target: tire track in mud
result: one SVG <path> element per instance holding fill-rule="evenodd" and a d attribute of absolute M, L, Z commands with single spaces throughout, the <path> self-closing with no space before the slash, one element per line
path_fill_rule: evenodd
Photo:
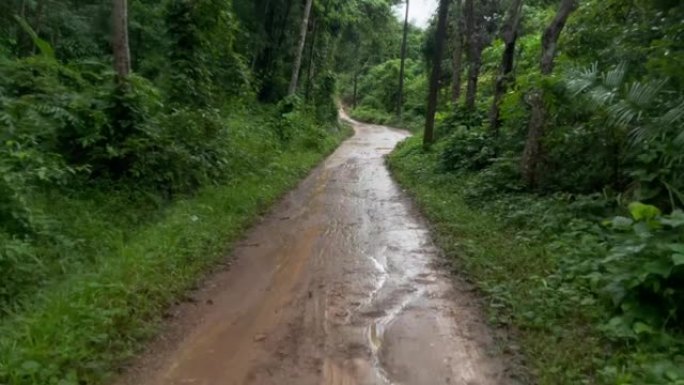
<path fill-rule="evenodd" d="M 176 316 L 166 331 L 118 381 L 118 385 L 368 385 L 383 384 L 426 385 L 452 384 L 473 385 L 501 385 L 511 383 L 501 357 L 496 356 L 490 332 L 484 324 L 472 294 L 458 284 L 440 267 L 439 252 L 432 243 L 425 223 L 405 195 L 391 178 L 382 158 L 408 133 L 384 127 L 353 122 L 356 133 L 275 207 L 259 224 L 249 231 L 242 245 L 235 250 L 231 269 L 215 274 L 196 295 L 198 304 L 212 303 L 208 306 L 185 304 L 172 311 Z"/>

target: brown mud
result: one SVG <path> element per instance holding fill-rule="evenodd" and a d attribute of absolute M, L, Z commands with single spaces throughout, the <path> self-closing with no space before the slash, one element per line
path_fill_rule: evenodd
<path fill-rule="evenodd" d="M 391 178 L 382 158 L 409 133 L 384 127 L 353 122 L 356 133 L 280 202 L 245 238 L 235 249 L 230 268 L 215 275 L 193 297 L 193 301 L 174 308 L 165 331 L 116 383 L 122 385 L 357 385 L 393 384 L 414 385 L 509 385 L 504 359 L 495 353 L 491 330 L 486 327 L 473 294 L 465 285 L 455 281 L 441 265 L 438 251 L 431 241 L 426 224 L 405 194 Z"/>

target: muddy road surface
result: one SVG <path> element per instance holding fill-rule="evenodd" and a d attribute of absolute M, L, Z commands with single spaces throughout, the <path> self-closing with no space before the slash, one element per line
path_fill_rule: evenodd
<path fill-rule="evenodd" d="M 438 251 L 432 243 L 426 225 L 406 195 L 391 178 L 382 158 L 408 133 L 380 126 L 354 123 L 356 135 L 348 140 L 251 230 L 235 250 L 231 268 L 214 275 L 194 297 L 193 303 L 174 309 L 173 319 L 164 333 L 117 383 L 123 385 L 362 385 L 388 384 L 421 385 L 499 385 L 508 383 L 501 359 L 492 354 L 493 343 L 470 292 L 454 281 L 440 264 Z"/>

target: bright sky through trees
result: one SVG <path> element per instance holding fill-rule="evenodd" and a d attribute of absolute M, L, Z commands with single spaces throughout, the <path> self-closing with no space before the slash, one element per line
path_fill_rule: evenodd
<path fill-rule="evenodd" d="M 426 27 L 431 17 L 434 13 L 437 7 L 437 0 L 410 0 L 410 13 L 409 18 L 411 23 L 422 28 Z M 394 11 L 398 18 L 403 20 L 405 7 L 405 3 L 395 6 Z"/>

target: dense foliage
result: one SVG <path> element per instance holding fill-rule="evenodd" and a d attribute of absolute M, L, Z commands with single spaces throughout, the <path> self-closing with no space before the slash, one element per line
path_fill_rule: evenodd
<path fill-rule="evenodd" d="M 449 242 L 484 242 L 499 235 L 486 231 L 486 236 L 447 235 L 463 215 L 475 209 L 505 225 L 499 231 L 513 233 L 519 243 L 538 250 L 539 267 L 502 276 L 485 271 L 477 259 L 488 253 L 493 259 L 486 269 L 497 269 L 513 260 L 528 261 L 529 252 L 520 248 L 504 256 L 484 245 L 471 256 L 459 255 L 493 302 L 493 312 L 521 331 L 536 375 L 543 383 L 676 384 L 684 382 L 684 339 L 682 301 L 684 293 L 682 211 L 684 207 L 684 69 L 684 6 L 678 1 L 593 0 L 525 1 L 481 2 L 447 1 L 451 7 L 447 46 L 451 52 L 442 62 L 437 142 L 423 150 L 415 139 L 395 154 L 392 163 L 398 176 L 412 189 Z M 383 86 L 396 64 L 388 60 L 368 70 L 359 89 L 367 89 L 355 113 L 359 118 L 402 124 L 393 114 L 396 88 Z M 578 338 L 587 339 L 586 352 L 563 364 L 562 353 L 537 345 L 549 336 L 563 347 Z M 408 84 L 428 76 L 427 63 L 418 56 L 406 76 Z M 423 35 L 423 50 L 429 60 L 436 33 L 435 20 Z M 424 115 L 406 96 L 403 108 Z M 416 94 L 428 95 L 427 85 L 423 80 Z M 476 91 L 474 105 L 467 103 L 472 91 Z M 402 125 L 415 127 L 409 120 Z"/>
<path fill-rule="evenodd" d="M 397 27 L 391 8 L 394 0 L 316 0 L 307 19 L 303 2 L 283 0 L 115 0 L 106 2 L 89 0 L 11 0 L 0 3 L 0 303 L 0 384 L 89 384 L 102 382 L 121 359 L 133 352 L 169 303 L 190 286 L 217 258 L 226 245 L 261 210 L 337 144 L 345 131 L 337 124 L 337 72 L 358 64 L 343 60 L 354 49 L 358 31 L 374 32 L 378 26 Z M 365 39 L 369 51 L 381 42 L 380 35 Z M 300 75 L 292 93 L 289 89 L 293 72 Z"/>

